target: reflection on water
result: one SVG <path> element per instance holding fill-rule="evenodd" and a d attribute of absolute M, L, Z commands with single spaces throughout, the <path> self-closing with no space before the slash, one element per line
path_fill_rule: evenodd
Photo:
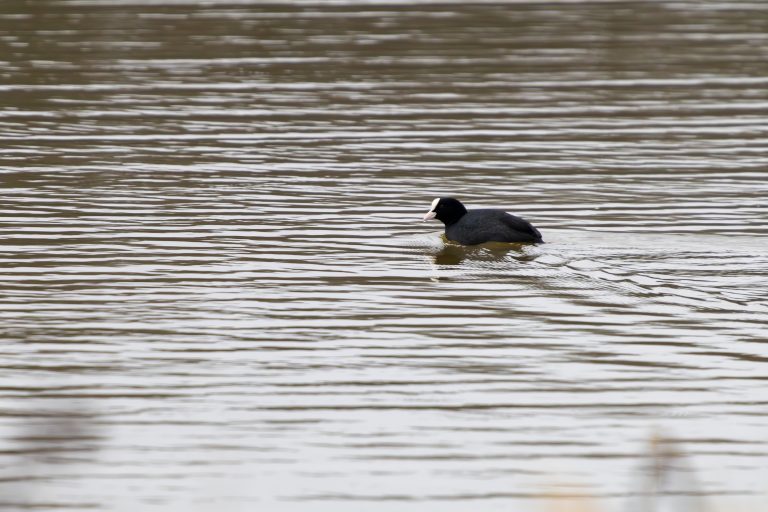
<path fill-rule="evenodd" d="M 467 260 L 483 261 L 501 263 L 513 258 L 518 261 L 527 261 L 533 258 L 526 252 L 526 248 L 531 244 L 513 243 L 503 243 L 491 242 L 477 246 L 463 246 L 450 242 L 446 242 L 434 256 L 433 260 L 436 265 L 459 265 Z"/>
<path fill-rule="evenodd" d="M 0 4 L 0 139 L 0 176 L 5 198 L 0 206 L 2 383 L 0 502 L 9 510 L 371 510 L 538 510 L 549 505 L 553 486 L 594 497 L 605 510 L 661 507 L 675 497 L 690 498 L 678 509 L 701 510 L 696 498 L 730 511 L 742 503 L 760 511 L 766 478 L 766 333 L 768 329 L 768 162 L 765 157 L 768 114 L 768 23 L 763 2 L 638 2 L 360 3 L 79 0 L 34 3 L 12 0 Z M 460 247 L 444 243 L 438 226 L 419 222 L 432 197 L 457 195 L 475 207 L 502 207 L 542 228 L 546 245 Z M 674 466 L 674 485 L 644 485 L 647 437 L 657 427 L 670 434 L 687 457 L 651 457 Z"/>

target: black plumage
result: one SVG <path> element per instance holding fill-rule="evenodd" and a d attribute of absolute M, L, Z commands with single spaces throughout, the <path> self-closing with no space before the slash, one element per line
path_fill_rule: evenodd
<path fill-rule="evenodd" d="M 438 198 L 433 202 L 429 212 L 424 216 L 424 220 L 435 218 L 445 223 L 445 235 L 450 240 L 465 245 L 473 245 L 490 242 L 542 243 L 543 239 L 539 231 L 526 220 L 508 213 L 500 209 L 479 209 L 469 210 L 458 200 L 454 198 Z"/>

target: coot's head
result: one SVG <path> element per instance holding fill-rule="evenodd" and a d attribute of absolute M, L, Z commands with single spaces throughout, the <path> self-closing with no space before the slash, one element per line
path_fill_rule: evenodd
<path fill-rule="evenodd" d="M 437 219 L 441 221 L 446 225 L 450 225 L 458 221 L 463 215 L 467 213 L 467 210 L 461 202 L 454 198 L 436 198 L 432 203 L 430 209 L 425 215 L 423 220 Z"/>

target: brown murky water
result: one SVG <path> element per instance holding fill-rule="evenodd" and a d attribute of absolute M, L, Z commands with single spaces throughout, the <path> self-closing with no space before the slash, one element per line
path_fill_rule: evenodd
<path fill-rule="evenodd" d="M 3 198 L 0 208 L 2 364 L 0 501 L 6 510 L 189 511 L 439 511 L 549 510 L 553 493 L 594 495 L 602 510 L 647 509 L 649 437 L 656 431 L 678 439 L 683 452 L 660 499 L 686 511 L 717 503 L 768 504 L 768 7 L 761 1 L 423 3 L 285 3 L 71 0 L 31 2 L 6 0 L 0 4 L 0 163 Z M 433 197 L 457 195 L 472 207 L 503 206 L 538 225 L 547 245 L 464 249 L 443 245 L 439 224 L 418 222 Z"/>

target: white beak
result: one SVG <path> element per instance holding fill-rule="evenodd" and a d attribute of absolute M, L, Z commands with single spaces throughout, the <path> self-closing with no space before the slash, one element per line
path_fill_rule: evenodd
<path fill-rule="evenodd" d="M 423 220 L 424 221 L 430 220 L 435 218 L 436 216 L 436 212 L 434 211 L 429 211 L 424 215 Z"/>

